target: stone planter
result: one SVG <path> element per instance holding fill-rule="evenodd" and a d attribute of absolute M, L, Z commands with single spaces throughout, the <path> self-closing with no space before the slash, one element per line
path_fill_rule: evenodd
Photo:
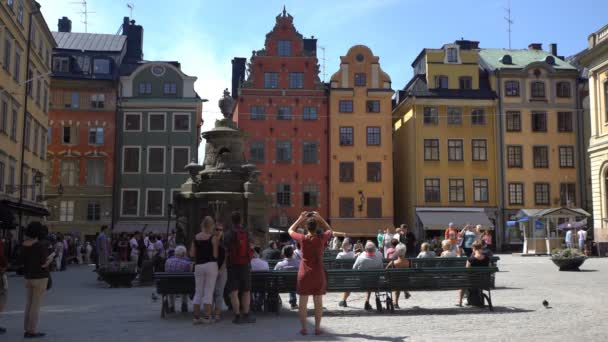
<path fill-rule="evenodd" d="M 580 271 L 579 267 L 583 264 L 587 257 L 583 256 L 578 256 L 580 257 L 560 258 L 552 257 L 551 259 L 555 265 L 559 267 L 559 271 Z"/>

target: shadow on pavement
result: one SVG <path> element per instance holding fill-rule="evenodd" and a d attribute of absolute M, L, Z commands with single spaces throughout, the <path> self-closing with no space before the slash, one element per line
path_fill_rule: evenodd
<path fill-rule="evenodd" d="M 424 308 L 416 307 L 397 310 L 393 313 L 389 313 L 385 311 L 378 313 L 376 311 L 370 312 L 350 310 L 348 311 L 340 310 L 342 311 L 327 311 L 322 314 L 326 317 L 347 316 L 359 316 L 372 315 L 376 316 L 380 315 L 391 316 L 412 316 L 435 315 L 460 315 L 485 313 L 492 314 L 501 314 L 522 313 L 533 312 L 536 310 L 531 310 L 512 307 L 494 306 L 494 311 L 490 311 L 486 308 L 465 307 L 463 308 L 458 307 L 452 308 Z"/>

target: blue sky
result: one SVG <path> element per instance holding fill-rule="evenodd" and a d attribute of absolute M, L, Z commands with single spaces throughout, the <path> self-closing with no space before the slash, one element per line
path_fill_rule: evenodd
<path fill-rule="evenodd" d="M 236 56 L 251 57 L 251 50 L 263 48 L 265 36 L 274 26 L 275 18 L 285 4 L 293 18 L 298 31 L 306 37 L 316 36 L 319 46 L 325 47 L 326 80 L 339 68 L 339 56 L 344 55 L 351 45 L 366 44 L 379 57 L 382 68 L 391 76 L 394 89 L 402 88 L 412 76 L 411 63 L 423 47 L 436 48 L 460 38 L 478 40 L 482 48 L 508 48 L 505 17 L 508 0 L 332 0 L 282 1 L 268 0 L 248 1 L 226 0 L 218 1 L 196 0 L 88 0 L 89 17 L 88 32 L 113 34 L 118 32 L 123 16 L 129 16 L 128 2 L 134 4 L 133 18 L 144 27 L 144 55 L 146 60 L 178 60 L 187 74 L 197 76 L 196 90 L 202 97 L 211 100 L 204 107 L 204 129 L 210 129 L 218 115 L 217 102 L 224 88 L 230 87 L 231 59 Z M 540 42 L 546 50 L 549 43 L 558 43 L 558 54 L 569 56 L 587 47 L 587 35 L 608 23 L 608 0 L 511 0 L 512 25 L 512 48 L 526 48 L 529 43 Z M 74 4 L 78 0 L 38 0 L 51 30 L 56 30 L 58 17 L 67 16 L 73 20 L 73 32 L 84 32 L 82 6 Z"/>

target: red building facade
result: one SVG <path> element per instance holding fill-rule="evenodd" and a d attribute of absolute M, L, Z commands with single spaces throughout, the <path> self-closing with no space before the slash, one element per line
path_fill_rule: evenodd
<path fill-rule="evenodd" d="M 304 38 L 293 25 L 293 17 L 284 11 L 276 17 L 274 29 L 266 35 L 264 50 L 254 51 L 248 66 L 248 76 L 244 78 L 244 59 L 240 59 L 243 67 L 240 72 L 242 81 L 238 87 L 237 102 L 234 116 L 239 128 L 245 132 L 247 139 L 246 155 L 249 161 L 256 164 L 261 173 L 260 179 L 265 186 L 265 192 L 271 196 L 270 223 L 283 228 L 290 225 L 302 211 L 317 211 L 326 218 L 328 211 L 328 99 L 326 87 L 319 77 L 319 67 L 316 55 L 316 38 Z M 233 79 L 239 79 L 238 67 Z"/>

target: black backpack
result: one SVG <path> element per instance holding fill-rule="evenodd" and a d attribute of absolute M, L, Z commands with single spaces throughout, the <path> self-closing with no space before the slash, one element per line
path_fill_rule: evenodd
<path fill-rule="evenodd" d="M 483 293 L 481 289 L 475 288 L 471 288 L 467 290 L 467 301 L 468 305 L 469 305 L 482 308 L 485 307 L 485 301 Z"/>

